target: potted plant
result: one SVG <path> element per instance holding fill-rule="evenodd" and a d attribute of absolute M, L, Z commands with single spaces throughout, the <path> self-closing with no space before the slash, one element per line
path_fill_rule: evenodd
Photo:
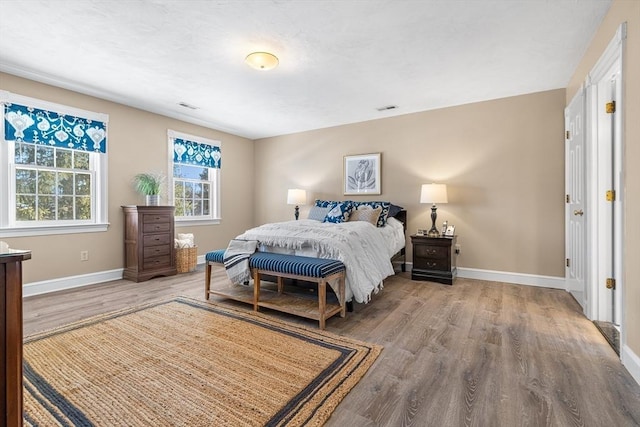
<path fill-rule="evenodd" d="M 164 181 L 164 176 L 159 173 L 141 173 L 134 176 L 134 183 L 136 191 L 145 196 L 146 200 L 146 205 L 151 206 L 155 206 L 159 205 L 159 202 L 161 187 Z"/>

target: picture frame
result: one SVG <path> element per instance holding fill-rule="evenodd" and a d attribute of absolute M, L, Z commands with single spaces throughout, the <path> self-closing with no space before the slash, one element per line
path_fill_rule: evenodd
<path fill-rule="evenodd" d="M 448 225 L 444 234 L 445 237 L 453 237 L 455 234 L 455 226 L 453 225 Z"/>
<path fill-rule="evenodd" d="M 369 153 L 371 154 L 352 155 L 344 156 L 343 181 L 343 185 L 344 195 L 365 195 L 363 194 L 377 195 L 381 195 L 381 153 Z"/>
<path fill-rule="evenodd" d="M 425 231 L 426 230 L 421 229 L 417 229 L 416 236 L 424 236 L 426 234 Z"/>

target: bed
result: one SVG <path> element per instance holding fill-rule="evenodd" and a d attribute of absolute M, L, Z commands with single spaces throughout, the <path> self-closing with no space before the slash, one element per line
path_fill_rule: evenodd
<path fill-rule="evenodd" d="M 393 262 L 400 263 L 403 271 L 405 262 L 406 222 L 406 211 L 388 202 L 316 201 L 306 219 L 265 224 L 248 230 L 235 238 L 241 240 L 257 240 L 260 244 L 259 251 L 340 260 L 346 265 L 346 281 L 345 298 L 347 302 L 368 303 L 373 295 L 382 289 L 384 279 L 396 273 Z M 329 283 L 333 288 L 336 284 Z"/>

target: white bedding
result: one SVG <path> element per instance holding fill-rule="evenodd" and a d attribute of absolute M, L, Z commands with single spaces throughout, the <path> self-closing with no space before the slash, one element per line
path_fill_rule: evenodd
<path fill-rule="evenodd" d="M 346 265 L 346 301 L 369 302 L 372 293 L 376 293 L 383 287 L 382 280 L 394 273 L 390 258 L 404 246 L 405 240 L 402 224 L 391 217 L 386 227 L 377 227 L 365 221 L 358 221 L 335 224 L 306 219 L 267 224 L 248 230 L 236 239 L 259 240 L 261 251 L 282 253 L 339 260 Z"/>

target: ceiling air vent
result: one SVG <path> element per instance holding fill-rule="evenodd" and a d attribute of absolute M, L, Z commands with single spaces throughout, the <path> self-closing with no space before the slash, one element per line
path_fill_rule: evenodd
<path fill-rule="evenodd" d="M 396 109 L 399 107 L 395 105 L 389 105 L 387 106 L 377 108 L 377 111 L 384 111 Z"/>
<path fill-rule="evenodd" d="M 193 110 L 197 110 L 198 108 L 198 107 L 188 104 L 184 102 L 181 102 L 177 104 L 179 105 L 186 108 Z"/>

